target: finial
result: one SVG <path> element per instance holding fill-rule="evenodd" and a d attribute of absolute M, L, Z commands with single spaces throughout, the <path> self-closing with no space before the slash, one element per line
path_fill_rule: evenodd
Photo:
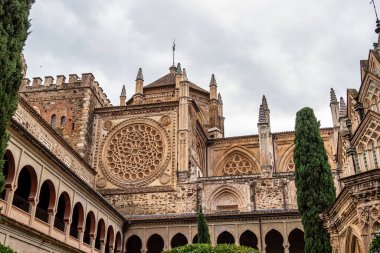
<path fill-rule="evenodd" d="M 340 105 L 339 116 L 342 117 L 346 117 L 347 115 L 347 108 L 344 100 L 343 97 L 340 97 Z"/>
<path fill-rule="evenodd" d="M 335 92 L 333 88 L 331 88 L 330 93 L 330 101 L 331 105 L 333 103 L 338 103 L 337 98 Z"/>
<path fill-rule="evenodd" d="M 180 81 L 188 81 L 187 74 L 185 68 L 183 68 L 182 75 L 182 80 Z"/>
<path fill-rule="evenodd" d="M 123 85 L 122 88 L 121 95 L 119 96 L 123 96 L 126 97 L 126 92 L 125 85 Z"/>
<path fill-rule="evenodd" d="M 175 48 L 176 44 L 175 43 L 175 39 L 173 39 L 172 51 L 173 53 L 173 64 L 171 65 L 175 66 L 174 55 L 175 57 Z"/>
<path fill-rule="evenodd" d="M 181 75 L 182 75 L 181 64 L 179 63 L 178 62 L 176 70 L 176 74 Z"/>
<path fill-rule="evenodd" d="M 269 109 L 266 97 L 264 96 L 266 95 L 263 95 L 262 100 L 262 105 L 264 110 L 266 111 L 270 110 Z"/>
<path fill-rule="evenodd" d="M 380 21 L 379 21 L 377 12 L 374 0 L 371 0 L 370 3 L 371 4 L 372 4 L 374 9 L 376 20 L 376 27 L 375 31 L 378 35 L 380 32 Z"/>
<path fill-rule="evenodd" d="M 261 123 L 266 123 L 266 120 L 265 109 L 263 105 L 264 104 L 261 104 L 259 110 L 259 115 L 258 122 Z"/>
<path fill-rule="evenodd" d="M 212 74 L 210 82 L 210 86 L 213 85 L 217 86 L 216 79 L 215 80 L 215 76 L 216 75 Z"/>
<path fill-rule="evenodd" d="M 143 77 L 142 68 L 139 68 L 136 79 L 137 80 L 135 81 L 140 80 L 144 81 Z"/>
<path fill-rule="evenodd" d="M 221 104 L 223 104 L 222 97 L 220 93 L 218 93 L 218 102 Z"/>

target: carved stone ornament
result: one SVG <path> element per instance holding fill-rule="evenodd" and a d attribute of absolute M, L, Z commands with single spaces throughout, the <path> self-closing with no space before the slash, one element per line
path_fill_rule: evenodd
<path fill-rule="evenodd" d="M 114 127 L 107 136 L 104 143 L 102 157 L 103 164 L 102 169 L 107 178 L 116 185 L 122 186 L 146 184 L 150 183 L 160 175 L 168 165 L 169 159 L 169 150 L 168 137 L 164 129 L 154 120 L 141 118 L 125 121 Z"/>
<path fill-rule="evenodd" d="M 107 131 L 109 131 L 112 127 L 113 123 L 112 125 L 112 121 L 108 120 L 109 121 L 105 121 L 103 125 L 103 129 Z"/>
<path fill-rule="evenodd" d="M 98 180 L 97 178 L 96 185 L 98 188 L 103 188 L 105 187 L 107 182 L 105 178 L 99 178 Z"/>
<path fill-rule="evenodd" d="M 243 156 L 238 153 L 236 153 L 229 157 L 229 158 L 225 164 L 224 164 L 222 172 L 222 176 L 241 175 L 245 175 L 254 174 L 258 172 L 258 169 L 247 159 Z"/>
<path fill-rule="evenodd" d="M 168 184 L 170 181 L 170 176 L 168 174 L 164 173 L 164 175 L 163 173 L 159 179 L 160 183 L 164 185 Z"/>
<path fill-rule="evenodd" d="M 171 119 L 170 116 L 164 115 L 166 116 L 162 116 L 160 120 L 160 121 L 163 126 L 167 126 L 171 123 Z"/>

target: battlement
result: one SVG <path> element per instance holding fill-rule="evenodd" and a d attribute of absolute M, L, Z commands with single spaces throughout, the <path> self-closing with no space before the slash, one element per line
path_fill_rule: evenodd
<path fill-rule="evenodd" d="M 66 82 L 66 76 L 62 75 L 56 75 L 56 82 L 53 76 L 45 76 L 44 80 L 40 77 L 35 77 L 31 80 L 27 78 L 22 79 L 22 83 L 20 89 L 21 92 L 38 91 L 46 91 L 62 89 L 82 88 L 87 87 L 92 88 L 95 93 L 105 107 L 112 106 L 107 96 L 99 84 L 95 79 L 94 75 L 91 73 L 82 73 L 81 78 L 76 74 L 69 74 L 68 82 Z"/>

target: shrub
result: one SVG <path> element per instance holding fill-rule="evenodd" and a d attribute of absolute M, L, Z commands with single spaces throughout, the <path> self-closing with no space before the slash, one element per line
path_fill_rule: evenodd
<path fill-rule="evenodd" d="M 1 244 L 0 245 L 0 253 L 17 253 L 17 252 L 8 247 Z"/>
<path fill-rule="evenodd" d="M 380 231 L 378 231 L 375 235 L 371 243 L 371 244 L 370 248 L 369 253 L 379 253 L 380 251 Z"/>
<path fill-rule="evenodd" d="M 213 246 L 210 244 L 190 244 L 192 245 L 188 245 L 175 248 L 171 250 L 165 251 L 162 253 L 258 253 L 261 252 L 257 250 L 249 247 L 233 245 L 234 244 L 219 244 L 215 246 Z"/>

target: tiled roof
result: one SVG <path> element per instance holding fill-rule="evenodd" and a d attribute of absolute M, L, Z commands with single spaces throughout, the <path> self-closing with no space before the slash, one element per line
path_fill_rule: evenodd
<path fill-rule="evenodd" d="M 153 82 L 143 87 L 145 88 L 162 87 L 162 86 L 175 85 L 175 74 L 171 73 L 169 73 L 167 74 Z M 205 93 L 209 93 L 208 91 L 189 81 L 189 87 L 191 88 Z"/>

